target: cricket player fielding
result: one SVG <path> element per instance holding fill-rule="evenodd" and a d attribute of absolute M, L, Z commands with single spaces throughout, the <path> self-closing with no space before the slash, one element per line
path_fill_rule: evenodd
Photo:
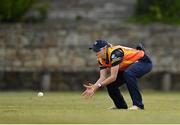
<path fill-rule="evenodd" d="M 113 108 L 122 109 L 128 109 L 128 108 L 127 104 L 122 95 L 119 89 L 119 87 L 123 85 L 125 83 L 127 87 L 131 97 L 133 105 L 129 109 L 133 110 L 144 109 L 144 105 L 143 103 L 141 94 L 138 88 L 138 79 L 142 77 L 144 75 L 151 71 L 152 67 L 152 62 L 148 56 L 146 54 L 142 46 L 139 46 L 135 49 L 122 46 L 118 45 L 119 46 L 114 46 L 109 43 L 105 40 L 96 40 L 95 43 L 88 49 L 92 49 L 96 54 L 98 61 L 100 69 L 100 76 L 98 80 L 97 80 L 95 84 L 83 85 L 86 89 L 83 93 L 86 99 L 87 98 L 91 98 L 99 88 L 104 87 L 106 86 L 108 91 L 109 96 L 110 96 L 114 103 L 115 107 L 112 108 L 115 109 Z M 109 69 L 110 71 L 110 76 L 107 77 L 108 71 Z"/>

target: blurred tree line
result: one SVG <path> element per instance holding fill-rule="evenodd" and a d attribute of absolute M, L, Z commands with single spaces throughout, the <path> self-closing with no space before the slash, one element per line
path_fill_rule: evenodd
<path fill-rule="evenodd" d="M 180 24 L 180 0 L 138 0 L 137 3 L 135 15 L 134 20 L 137 22 L 147 23 L 154 22 L 162 22 L 172 24 Z"/>
<path fill-rule="evenodd" d="M 173 24 L 180 24 L 180 0 L 137 0 L 137 4 L 136 8 L 135 15 L 132 19 L 133 21 L 143 23 L 157 22 L 161 22 Z M 49 4 L 51 0 L 42 1 L 40 0 L 0 0 L 0 22 L 8 22 L 25 21 L 23 22 L 29 21 L 33 21 L 31 22 L 38 21 L 42 21 L 46 18 L 48 9 L 49 8 Z M 28 12 L 30 11 L 31 13 Z"/>
<path fill-rule="evenodd" d="M 49 2 L 43 3 L 43 4 L 39 2 L 38 0 L 1 0 L 0 3 L 0 22 L 9 22 L 26 21 L 33 21 L 42 20 L 46 18 L 47 10 L 48 12 Z M 27 14 L 30 10 L 31 10 L 31 13 Z M 38 4 L 37 4 L 38 2 L 40 3 Z"/>

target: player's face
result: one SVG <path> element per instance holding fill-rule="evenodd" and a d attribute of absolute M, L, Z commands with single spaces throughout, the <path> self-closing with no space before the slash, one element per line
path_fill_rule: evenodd
<path fill-rule="evenodd" d="M 99 58 L 104 58 L 105 56 L 106 48 L 103 48 L 102 50 L 96 53 L 96 56 Z"/>

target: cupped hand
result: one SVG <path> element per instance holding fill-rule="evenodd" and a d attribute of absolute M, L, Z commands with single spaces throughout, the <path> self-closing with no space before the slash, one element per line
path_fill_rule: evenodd
<path fill-rule="evenodd" d="M 87 89 L 83 92 L 82 96 L 83 95 L 87 100 L 88 98 L 92 98 L 92 97 L 95 93 L 97 89 L 97 87 L 93 84 L 89 83 L 89 85 L 84 84 L 83 86 Z"/>

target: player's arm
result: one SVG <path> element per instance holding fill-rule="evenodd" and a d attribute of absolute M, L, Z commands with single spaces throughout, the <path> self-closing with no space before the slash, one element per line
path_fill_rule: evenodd
<path fill-rule="evenodd" d="M 111 60 L 110 60 L 112 65 L 111 70 L 111 74 L 110 76 L 106 78 L 107 70 L 108 69 L 104 69 L 106 68 L 100 70 L 100 77 L 99 79 L 95 84 L 91 85 L 85 85 L 83 86 L 87 89 L 83 92 L 83 94 L 85 97 L 86 98 L 91 98 L 97 90 L 99 87 L 108 85 L 109 84 L 115 81 L 117 77 L 119 69 L 119 63 L 121 63 L 122 59 L 123 53 L 119 51 L 114 51 L 116 52 L 113 52 L 111 56 Z"/>
<path fill-rule="evenodd" d="M 96 90 L 101 86 L 98 85 L 101 85 L 102 81 L 104 81 L 106 78 L 107 73 L 107 69 L 104 67 L 103 69 L 101 66 L 100 71 L 100 76 L 98 80 L 97 80 L 95 84 L 84 85 L 84 86 L 86 89 L 83 93 L 83 94 L 85 97 L 86 98 L 91 98 L 94 94 Z"/>
<path fill-rule="evenodd" d="M 107 76 L 107 69 L 105 68 L 103 69 L 101 69 L 100 72 L 100 76 L 98 80 L 97 80 L 95 84 L 97 85 L 102 83 L 101 82 L 105 80 Z"/>
<path fill-rule="evenodd" d="M 100 74 L 103 76 L 100 76 L 100 78 L 95 84 L 91 85 L 85 85 L 83 86 L 87 89 L 83 92 L 82 96 L 83 94 L 85 98 L 91 98 L 97 90 L 100 86 L 101 88 L 101 85 L 104 86 L 111 83 L 113 81 L 115 81 L 118 73 L 119 67 L 118 69 L 119 65 L 115 66 L 114 65 L 111 69 L 111 76 L 107 78 L 103 81 L 102 82 L 100 81 L 104 79 L 105 71 L 106 71 L 108 70 L 103 70 L 99 71 L 103 74 Z M 99 82 L 99 86 L 98 84 Z"/>
<path fill-rule="evenodd" d="M 103 66 L 99 60 L 98 61 L 100 72 L 100 76 L 96 83 L 94 84 L 96 84 L 100 83 L 106 79 L 107 75 L 107 67 Z"/>
<path fill-rule="evenodd" d="M 98 59 L 99 69 L 100 69 L 99 74 L 99 78 L 95 83 L 95 85 L 98 85 L 99 84 L 106 79 L 107 75 L 107 68 L 101 64 L 101 63 Z M 90 84 L 91 84 L 91 83 L 90 82 Z"/>
<path fill-rule="evenodd" d="M 119 69 L 119 65 L 115 65 L 117 66 L 113 66 L 111 69 L 111 75 L 103 81 L 101 82 L 101 86 L 105 86 L 115 81 L 116 81 Z"/>
<path fill-rule="evenodd" d="M 111 75 L 102 82 L 101 83 L 102 86 L 105 86 L 115 81 L 116 81 L 119 70 L 119 65 L 122 61 L 122 59 L 124 55 L 122 51 L 120 50 L 114 50 L 116 51 L 112 52 L 111 59 L 111 65 L 112 63 L 111 71 Z"/>

